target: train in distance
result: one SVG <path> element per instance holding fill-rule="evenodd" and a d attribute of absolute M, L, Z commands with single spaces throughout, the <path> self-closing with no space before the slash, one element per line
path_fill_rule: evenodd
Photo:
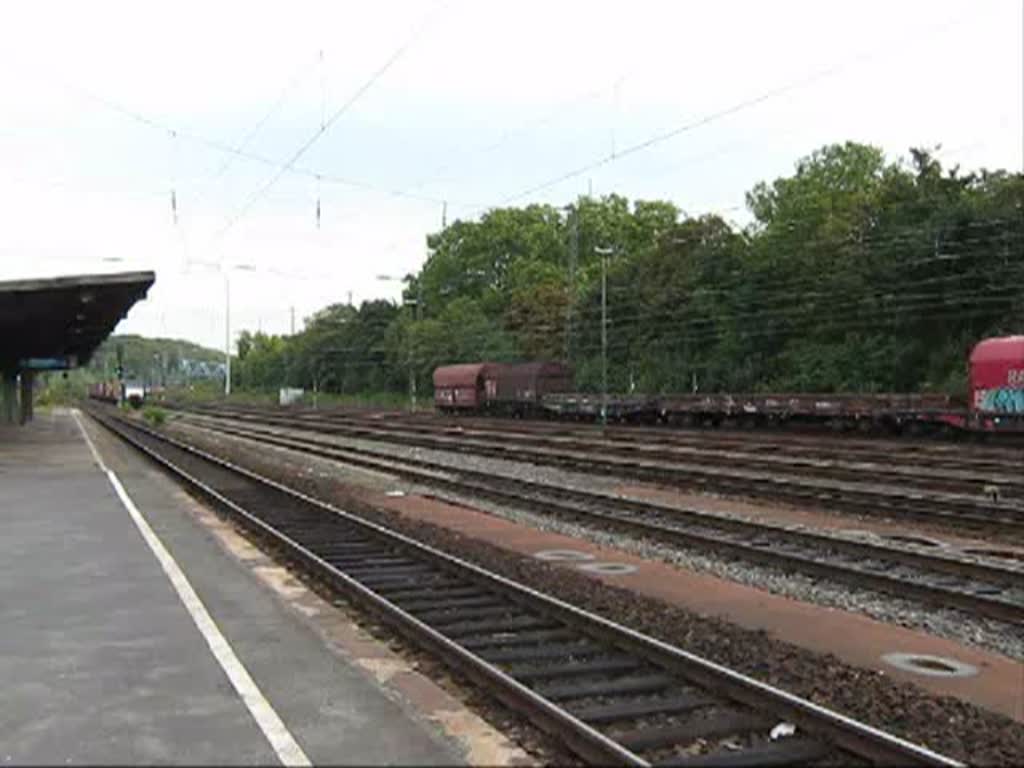
<path fill-rule="evenodd" d="M 140 382 L 132 380 L 119 381 L 115 380 L 96 382 L 89 385 L 88 395 L 92 399 L 117 404 L 126 403 L 135 408 L 140 408 L 147 398 L 147 391 L 145 386 Z"/>
<path fill-rule="evenodd" d="M 834 428 L 874 432 L 1003 432 L 1024 433 L 1024 335 L 987 338 L 974 346 L 968 359 L 969 376 L 967 397 L 941 394 L 822 394 L 818 393 L 746 394 L 708 393 L 654 395 L 632 394 L 609 394 L 606 406 L 601 395 L 574 392 L 572 367 L 562 362 L 495 363 L 487 362 L 439 366 L 433 373 L 435 407 L 439 412 L 580 420 L 598 419 L 604 405 L 608 421 L 670 424 L 686 426 L 752 426 L 794 424 L 825 424 Z"/>

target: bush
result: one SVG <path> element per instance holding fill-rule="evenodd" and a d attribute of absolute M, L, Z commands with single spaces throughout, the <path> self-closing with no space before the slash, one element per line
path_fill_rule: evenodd
<path fill-rule="evenodd" d="M 155 428 L 159 428 L 163 426 L 167 419 L 167 414 L 165 410 L 155 406 L 147 406 L 143 411 L 143 417 L 149 424 Z"/>

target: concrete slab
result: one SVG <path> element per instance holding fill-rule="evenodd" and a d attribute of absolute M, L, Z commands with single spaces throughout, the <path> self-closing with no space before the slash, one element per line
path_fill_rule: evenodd
<path fill-rule="evenodd" d="M 0 430 L 0 639 L 0 675 L 5 691 L 0 700 L 0 763 L 105 763 L 272 764 L 279 759 L 225 674 L 90 452 L 70 415 L 50 412 L 25 428 Z M 182 511 L 180 491 L 146 462 L 101 440 L 99 450 L 184 572 L 236 654 L 301 747 L 314 763 L 355 764 L 450 764 L 463 761 L 464 750 L 424 718 L 417 717 L 365 673 L 326 646 L 321 637 L 236 558 L 228 557 L 211 532 Z"/>

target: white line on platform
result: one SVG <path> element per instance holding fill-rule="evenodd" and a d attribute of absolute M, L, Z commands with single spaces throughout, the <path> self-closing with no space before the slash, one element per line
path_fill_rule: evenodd
<path fill-rule="evenodd" d="M 311 762 L 240 661 L 177 563 L 147 522 L 125 490 L 116 474 L 106 466 L 79 418 L 79 413 L 75 410 L 73 416 L 98 466 L 104 471 L 122 503 L 128 511 L 214 655 L 284 766 L 312 766 Z"/>

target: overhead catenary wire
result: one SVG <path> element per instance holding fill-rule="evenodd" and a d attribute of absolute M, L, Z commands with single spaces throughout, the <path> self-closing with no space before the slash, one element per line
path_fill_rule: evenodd
<path fill-rule="evenodd" d="M 424 196 L 418 196 L 402 190 L 385 190 L 378 187 L 355 180 L 325 175 L 315 171 L 307 171 L 307 173 L 317 180 L 318 187 L 321 181 L 341 183 L 363 188 L 377 189 L 385 194 L 424 199 Z M 219 146 L 217 150 L 230 152 L 234 150 L 232 157 L 241 157 L 258 162 L 262 162 L 280 168 L 284 172 L 290 172 L 301 173 L 305 170 L 294 164 L 289 167 L 287 163 L 283 166 L 275 161 L 258 157 L 237 148 Z M 160 123 L 142 116 L 141 120 L 155 126 Z M 618 158 L 634 149 L 627 149 L 613 154 Z M 429 198 L 430 201 L 444 205 L 446 200 L 435 198 Z M 644 144 L 664 139 L 658 137 L 654 137 Z M 467 204 L 452 200 L 453 204 L 465 205 Z M 323 119 L 321 116 L 321 127 L 325 128 Z M 215 143 L 205 142 L 212 148 Z M 637 145 L 636 150 L 644 147 L 641 145 Z M 141 116 L 135 115 L 137 119 Z"/>
<path fill-rule="evenodd" d="M 442 174 L 449 170 L 457 160 L 491 153 L 501 148 L 516 137 L 536 128 L 551 123 L 570 106 L 574 106 L 602 95 L 606 92 L 614 89 L 617 84 L 626 78 L 625 74 L 617 79 L 615 84 L 589 89 L 583 93 L 579 93 L 553 106 L 540 117 L 522 121 L 512 128 L 502 130 L 498 139 L 489 139 L 468 150 L 462 151 L 459 158 L 455 160 L 449 159 L 436 166 L 432 172 L 406 188 L 410 192 L 443 180 L 450 182 L 458 179 L 443 178 Z"/>
<path fill-rule="evenodd" d="M 986 290 L 954 297 L 930 296 L 921 295 L 892 306 L 873 308 L 871 315 L 866 315 L 861 306 L 845 306 L 846 315 L 830 326 L 828 331 L 842 333 L 860 329 L 891 330 L 891 322 L 914 312 L 921 321 L 956 316 L 966 310 L 972 310 L 979 316 L 991 315 L 995 307 L 1003 306 L 1020 298 L 1012 295 L 994 295 Z M 662 309 L 623 321 L 622 314 L 611 318 L 610 326 L 616 329 L 617 335 L 610 340 L 608 348 L 626 350 L 639 346 L 643 347 L 655 342 L 676 344 L 714 341 L 722 335 L 722 330 L 701 328 L 710 322 L 700 319 L 683 322 Z M 493 338 L 496 331 L 512 335 L 560 334 L 565 327 L 558 321 L 536 323 L 523 328 L 508 329 L 493 327 L 480 329 L 464 328 L 452 339 L 459 344 Z M 782 335 L 787 329 L 768 325 L 769 320 L 787 320 L 793 323 L 817 321 L 817 314 L 799 309 L 792 311 L 800 314 L 787 318 L 781 312 L 749 328 L 735 329 L 741 339 L 754 339 Z M 360 331 L 384 333 L 394 320 L 375 324 L 359 323 Z M 592 338 L 589 343 L 579 343 L 574 348 L 574 353 L 598 352 L 602 345 Z M 336 352 L 354 351 L 362 347 L 324 346 L 322 350 Z M 643 321 L 647 335 L 628 335 L 638 324 L 638 319 Z M 727 315 L 714 320 L 724 325 L 737 318 Z"/>
<path fill-rule="evenodd" d="M 177 186 L 176 176 L 177 170 L 177 138 L 176 134 L 173 130 L 169 132 L 170 155 L 170 202 L 172 218 L 172 226 L 177 227 L 179 222 L 178 215 Z"/>
<path fill-rule="evenodd" d="M 726 318 L 738 321 L 784 319 L 815 311 L 807 308 L 814 300 L 828 300 L 833 310 L 850 305 L 859 312 L 862 307 L 883 303 L 887 312 L 909 311 L 922 301 L 939 300 L 951 305 L 978 297 L 980 301 L 989 297 L 994 301 L 1004 301 L 1013 297 L 1015 277 L 1021 266 L 1002 265 L 997 276 L 992 276 L 990 260 L 976 264 L 968 269 L 949 274 L 917 278 L 911 284 L 919 288 L 945 283 L 965 281 L 981 281 L 985 284 L 970 291 L 956 290 L 938 298 L 933 290 L 925 293 L 908 291 L 894 294 L 885 288 L 866 294 L 836 296 L 835 290 L 808 290 L 825 282 L 813 279 L 804 287 L 792 281 L 759 292 L 760 302 L 730 312 Z M 901 271 L 935 262 L 953 266 L 965 258 L 978 259 L 978 253 L 945 253 L 889 265 L 890 269 Z M 613 311 L 613 320 L 618 324 L 633 320 L 638 322 L 665 315 L 665 308 L 661 306 L 624 315 Z M 578 309 L 580 317 L 572 326 L 585 327 L 585 323 L 597 310 L 585 302 Z M 1000 243 L 1020 252 L 1022 233 L 1015 233 L 1013 240 L 999 239 Z M 992 242 L 990 238 L 978 236 L 953 245 L 969 246 Z M 735 288 L 725 287 L 703 291 L 704 295 L 732 292 Z M 622 286 L 617 292 L 635 296 L 634 288 Z M 804 300 L 806 307 L 793 305 L 794 296 Z M 867 276 L 874 282 L 882 280 L 884 273 Z M 772 305 L 783 301 L 785 306 L 775 309 Z M 684 326 L 673 320 L 679 331 L 685 330 Z M 978 226 L 989 225 L 993 222 L 975 222 Z M 1000 262 L 1002 257 L 991 257 L 994 262 Z M 675 306 L 685 307 L 685 300 Z M 702 324 L 701 319 L 688 324 Z"/>
<path fill-rule="evenodd" d="M 317 201 L 317 223 L 319 227 L 320 215 L 320 211 L 319 190 L 318 188 Z M 281 172 L 293 172 L 298 168 L 295 166 Z M 325 128 L 323 117 L 323 112 L 321 115 L 321 131 Z M 315 176 L 319 187 L 320 175 L 316 174 Z M 621 152 L 617 154 L 621 157 L 622 153 Z M 237 157 L 241 155 L 233 155 Z M 614 151 L 612 154 L 615 155 Z M 173 196 L 173 189 L 172 194 Z"/>
<path fill-rule="evenodd" d="M 325 359 L 347 357 L 345 365 L 355 367 L 378 366 L 387 359 L 387 354 L 398 351 L 389 347 L 377 346 L 369 349 L 354 347 L 321 347 L 314 355 Z M 945 307 L 929 315 L 930 319 L 937 321 L 953 317 L 967 319 L 984 318 L 992 315 L 992 308 L 979 309 L 970 304 L 965 306 Z M 846 333 L 862 332 L 881 332 L 890 330 L 890 326 L 876 318 L 856 317 L 843 327 Z M 490 336 L 480 334 L 461 339 L 459 344 L 478 342 L 477 351 L 472 356 L 458 359 L 444 359 L 444 363 L 485 359 L 484 346 L 480 341 L 490 341 Z M 634 341 L 609 339 L 608 350 L 614 356 L 633 351 Z M 770 337 L 774 331 L 758 328 L 743 335 L 743 340 L 752 341 Z M 602 344 L 593 342 L 579 346 L 579 357 L 599 354 Z M 420 366 L 436 361 L 436 355 L 415 351 L 412 360 L 413 364 Z M 691 357 L 687 362 L 688 369 L 698 369 L 710 367 L 707 363 Z M 351 351 L 372 351 L 380 353 L 372 358 L 351 358 Z M 696 340 L 682 336 L 672 340 L 677 343 Z M 409 361 L 403 358 L 402 365 L 406 365 Z"/>
<path fill-rule="evenodd" d="M 774 88 L 751 98 L 746 99 L 633 144 L 617 152 L 613 146 L 609 154 L 540 183 L 503 198 L 497 205 L 502 206 L 553 187 L 645 150 L 683 134 L 700 128 L 758 105 L 826 78 L 841 70 L 841 66 L 835 66 L 789 84 Z"/>
<path fill-rule="evenodd" d="M 314 179 L 318 176 L 324 182 L 373 192 L 388 196 L 420 201 L 436 205 L 445 202 L 445 198 L 396 189 L 335 173 L 331 173 L 299 165 L 288 167 L 284 163 L 247 149 L 240 149 L 218 139 L 214 139 L 149 116 L 92 91 L 59 79 L 60 86 L 82 97 L 139 124 L 164 133 L 174 132 L 177 137 L 218 153 L 225 153 L 244 160 L 276 169 L 284 168 L 285 172 Z M 476 203 L 447 198 L 453 204 L 472 206 Z"/>
<path fill-rule="evenodd" d="M 201 195 L 192 203 L 197 209 L 205 199 L 208 192 L 217 181 L 223 177 L 237 159 L 246 158 L 245 151 L 266 125 L 278 112 L 287 101 L 288 97 L 309 70 L 312 62 L 304 62 L 292 75 L 271 105 L 257 121 L 241 138 L 231 149 L 219 167 L 202 188 Z"/>
<path fill-rule="evenodd" d="M 396 64 L 419 37 L 432 19 L 436 11 L 442 6 L 438 4 L 426 14 L 414 28 L 410 36 L 389 55 L 386 59 L 354 93 L 302 144 L 271 178 L 255 191 L 216 234 L 213 239 L 217 242 L 240 221 L 248 212 L 298 161 L 336 122 Z"/>
<path fill-rule="evenodd" d="M 934 322 L 949 317 L 961 319 L 986 318 L 991 321 L 994 312 L 1014 301 L 1022 301 L 1013 289 L 1017 273 L 1003 273 L 1002 291 L 980 288 L 971 292 L 960 291 L 950 295 L 936 295 L 929 293 L 913 295 L 902 294 L 884 307 L 867 314 L 859 305 L 876 299 L 880 296 L 852 297 L 843 308 L 845 313 L 837 324 L 834 317 L 829 332 L 889 331 L 897 318 Z M 699 330 L 699 326 L 708 324 L 703 320 L 681 323 L 662 307 L 655 311 L 641 313 L 647 335 L 639 337 L 630 333 L 631 327 L 623 322 L 623 315 L 615 316 L 617 330 L 610 348 L 616 354 L 630 353 L 638 344 L 642 347 L 656 341 L 649 334 L 658 331 L 667 334 L 657 342 L 660 350 L 666 343 L 674 345 L 719 339 L 721 329 Z M 459 347 L 489 339 L 498 328 L 492 327 L 474 331 L 463 329 L 458 336 Z M 749 340 L 770 337 L 779 333 L 780 329 L 761 322 L 754 327 L 740 330 L 741 338 Z M 534 325 L 530 328 L 510 330 L 513 336 L 519 333 L 558 333 L 562 330 L 561 320 Z M 353 348 L 324 347 L 323 352 L 332 355 L 347 355 Z M 576 351 L 583 355 L 597 351 L 597 344 L 580 344 Z M 416 351 L 414 361 L 421 364 L 435 358 Z M 796 321 L 813 319 L 813 315 L 804 310 L 805 317 L 787 318 Z M 686 362 L 690 368 L 700 368 L 700 363 L 691 359 Z M 359 326 L 362 330 L 372 331 L 374 326 L 364 323 Z M 344 365 L 358 365 L 361 361 L 348 359 Z M 778 318 L 787 313 L 776 310 L 773 314 Z M 381 332 L 391 321 L 382 324 L 376 329 Z M 789 313 L 802 309 L 790 307 Z M 379 348 L 379 352 L 388 352 L 388 348 Z M 375 356 L 376 364 L 380 362 L 379 356 Z M 718 320 L 738 319 L 726 317 Z"/>
<path fill-rule="evenodd" d="M 1010 288 L 999 292 L 983 289 L 946 296 L 925 293 L 901 296 L 896 300 L 877 307 L 879 296 L 857 297 L 835 305 L 840 312 L 828 327 L 829 332 L 844 332 L 861 328 L 889 328 L 888 323 L 896 319 L 913 319 L 905 316 L 913 314 L 921 321 L 955 314 L 973 307 L 979 315 L 985 312 L 980 308 L 993 305 L 1002 306 L 1022 299 Z M 651 343 L 658 334 L 668 334 L 661 340 L 673 343 L 709 341 L 719 337 L 721 329 L 704 329 L 710 323 L 727 326 L 732 322 L 745 320 L 740 315 L 727 313 L 711 319 L 703 318 L 681 320 L 677 315 L 680 311 L 662 307 L 649 311 L 613 314 L 612 325 L 618 330 L 611 346 L 620 350 Z M 799 324 L 805 321 L 818 323 L 820 319 L 812 307 L 790 307 L 783 310 L 774 310 L 767 316 L 748 322 L 749 327 L 736 329 L 742 338 L 761 338 L 799 329 L 771 325 L 773 320 Z M 491 326 L 479 329 L 463 328 L 453 337 L 458 343 L 491 338 L 496 331 L 513 335 L 530 334 L 559 334 L 564 327 L 559 319 L 510 329 Z M 385 332 L 397 318 L 376 322 L 359 321 L 358 328 L 364 332 Z M 592 339 L 590 344 L 576 347 L 578 352 L 596 351 L 600 346 Z M 325 350 L 340 352 L 357 348 L 328 346 Z M 646 335 L 630 335 L 641 323 Z M 864 313 L 864 305 L 873 305 L 871 314 Z M 1010 276 L 1024 277 L 1024 270 Z"/>
<path fill-rule="evenodd" d="M 697 129 L 757 106 L 772 99 L 806 87 L 840 73 L 852 64 L 869 60 L 892 43 L 902 43 L 902 37 L 894 37 L 848 59 L 787 83 L 772 88 L 758 94 L 651 136 L 617 151 L 613 146 L 610 152 L 580 166 L 505 197 L 492 204 L 471 209 L 469 213 L 476 213 L 491 208 L 505 206 L 512 202 L 548 189 L 606 166 Z M 954 17 L 932 25 L 933 29 L 951 26 L 959 17 Z"/>
<path fill-rule="evenodd" d="M 954 231 L 958 233 L 955 239 L 941 241 L 941 247 L 937 247 L 934 238 L 945 228 L 937 222 L 919 222 L 902 226 L 897 232 L 884 234 L 864 233 L 859 240 L 800 234 L 794 249 L 806 252 L 826 247 L 832 250 L 836 259 L 855 256 L 859 259 L 868 259 L 879 253 L 890 253 L 894 249 L 928 253 L 902 259 L 887 266 L 888 270 L 905 271 L 935 265 L 954 266 L 965 259 L 978 259 L 978 253 L 950 251 L 951 248 L 962 249 L 981 244 L 999 246 L 1006 254 L 1023 253 L 1020 241 L 1021 235 L 1014 227 L 1024 226 L 1024 220 L 1000 218 L 955 224 Z M 822 281 L 813 271 L 793 274 L 784 269 L 758 273 L 758 289 L 763 301 L 791 302 L 796 295 L 812 299 L 817 294 L 808 290 Z M 613 282 L 609 287 L 609 295 L 635 293 L 634 284 L 618 285 Z M 729 285 L 717 288 L 701 287 L 704 295 L 734 291 L 737 286 Z M 613 262 L 613 272 L 619 267 L 629 268 L 630 262 Z M 959 272 L 939 279 L 946 280 L 961 279 Z M 994 228 L 1000 228 L 995 234 L 985 235 Z"/>
<path fill-rule="evenodd" d="M 794 305 L 794 298 L 808 304 L 814 301 L 828 301 L 833 308 L 852 302 L 871 305 L 873 301 L 886 301 L 891 309 L 899 309 L 901 300 L 917 296 L 906 291 L 894 295 L 888 290 L 861 295 L 836 297 L 835 290 L 823 290 L 827 282 L 812 274 L 800 274 L 777 279 L 772 275 L 761 275 L 760 280 L 769 279 L 769 284 L 757 286 L 758 303 L 744 305 L 743 311 L 734 313 L 735 320 L 778 318 L 808 310 Z M 991 292 L 1003 286 L 1014 286 L 1013 277 L 1019 267 L 1001 263 L 997 274 L 991 273 L 992 262 L 1001 262 L 1001 255 L 967 269 L 943 275 L 915 278 L 912 285 L 919 287 L 971 280 L 983 280 L 992 284 L 984 291 Z M 861 276 L 870 281 L 865 288 L 884 279 L 884 275 L 927 267 L 932 264 L 955 267 L 965 259 L 978 260 L 978 253 L 955 253 L 949 251 L 889 264 L 884 272 Z M 586 302 L 578 303 L 578 316 L 572 326 L 586 327 L 586 321 L 591 320 L 598 310 Z M 1015 232 L 1011 240 L 1000 236 L 999 244 L 1024 253 L 1024 232 Z M 701 293 L 704 297 L 733 294 L 740 285 L 727 284 L 717 288 L 702 288 Z M 964 248 L 991 243 L 993 238 L 978 235 L 949 244 Z M 636 285 L 617 285 L 613 282 L 608 292 L 613 299 L 619 294 L 636 298 Z M 876 240 L 868 245 L 904 248 L 910 242 L 905 234 L 885 241 Z M 663 313 L 663 307 L 649 311 L 636 311 L 635 316 L 641 318 Z M 996 220 L 985 222 L 973 222 L 974 228 L 989 227 L 996 223 L 1020 223 Z M 846 242 L 839 249 L 861 249 L 861 244 Z M 617 313 L 613 316 L 617 324 L 633 317 Z M 675 299 L 683 306 L 690 296 Z M 931 247 L 931 242 L 924 241 L 917 244 Z M 950 299 L 959 298 L 955 290 Z M 733 275 L 732 280 L 738 280 L 742 275 Z M 774 309 L 777 304 L 784 305 L 779 309 Z"/>

